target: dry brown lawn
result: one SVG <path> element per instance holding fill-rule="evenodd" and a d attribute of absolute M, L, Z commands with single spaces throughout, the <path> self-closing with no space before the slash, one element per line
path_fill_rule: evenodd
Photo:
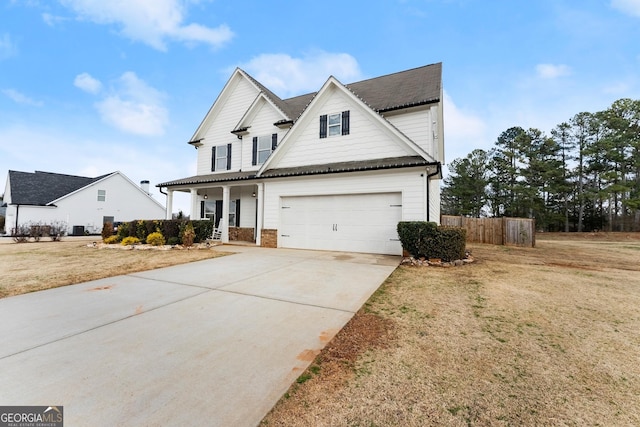
<path fill-rule="evenodd" d="M 469 245 L 477 262 L 457 268 L 399 267 L 350 323 L 336 336 L 263 421 L 265 426 L 358 426 L 495 425 L 640 426 L 640 234 L 614 234 L 601 233 L 574 235 L 538 235 L 535 249 Z"/>
<path fill-rule="evenodd" d="M 86 246 L 92 241 L 70 239 L 59 242 L 0 243 L 0 298 L 30 292 L 123 274 L 126 274 L 216 257 L 224 254 L 211 249 L 171 250 L 134 250 L 100 249 Z"/>

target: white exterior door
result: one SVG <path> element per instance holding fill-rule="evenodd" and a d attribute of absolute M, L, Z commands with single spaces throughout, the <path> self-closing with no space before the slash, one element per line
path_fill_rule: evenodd
<path fill-rule="evenodd" d="M 280 247 L 401 255 L 403 253 L 397 233 L 397 223 L 402 220 L 402 193 L 377 193 L 375 194 L 361 194 L 326 196 L 282 197 L 279 234 Z"/>

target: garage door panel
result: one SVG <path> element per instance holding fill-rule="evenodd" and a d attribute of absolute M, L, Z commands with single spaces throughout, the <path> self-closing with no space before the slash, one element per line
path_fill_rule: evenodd
<path fill-rule="evenodd" d="M 284 247 L 389 254 L 401 254 L 402 250 L 397 236 L 396 227 L 402 216 L 401 193 L 383 193 L 381 194 L 367 194 L 322 196 L 286 197 L 282 199 L 280 234 L 280 245 Z"/>

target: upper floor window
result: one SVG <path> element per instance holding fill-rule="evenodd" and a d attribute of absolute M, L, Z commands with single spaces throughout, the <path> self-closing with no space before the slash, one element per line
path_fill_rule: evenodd
<path fill-rule="evenodd" d="M 231 170 L 231 144 L 216 146 L 212 147 L 211 168 L 212 171 Z"/>
<path fill-rule="evenodd" d="M 325 138 L 328 136 L 348 135 L 350 126 L 350 113 L 348 110 L 340 113 L 336 113 L 327 115 L 320 115 L 320 138 Z"/>
<path fill-rule="evenodd" d="M 97 201 L 102 201 L 102 202 L 106 201 L 106 190 L 98 190 L 97 197 Z"/>
<path fill-rule="evenodd" d="M 271 153 L 277 146 L 277 133 L 270 135 L 266 135 L 255 137 L 253 137 L 253 144 L 252 165 L 263 164 L 267 159 Z"/>

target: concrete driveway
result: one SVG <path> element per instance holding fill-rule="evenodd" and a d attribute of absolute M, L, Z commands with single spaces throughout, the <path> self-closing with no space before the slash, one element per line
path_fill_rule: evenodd
<path fill-rule="evenodd" d="M 344 325 L 397 266 L 400 258 L 388 256 L 226 246 L 220 249 L 238 253 L 225 257 L 145 272 L 99 280 L 0 300 L 0 405 L 64 405 L 65 426 L 140 426 L 144 425 L 225 426 L 255 426 L 326 344 Z"/>

